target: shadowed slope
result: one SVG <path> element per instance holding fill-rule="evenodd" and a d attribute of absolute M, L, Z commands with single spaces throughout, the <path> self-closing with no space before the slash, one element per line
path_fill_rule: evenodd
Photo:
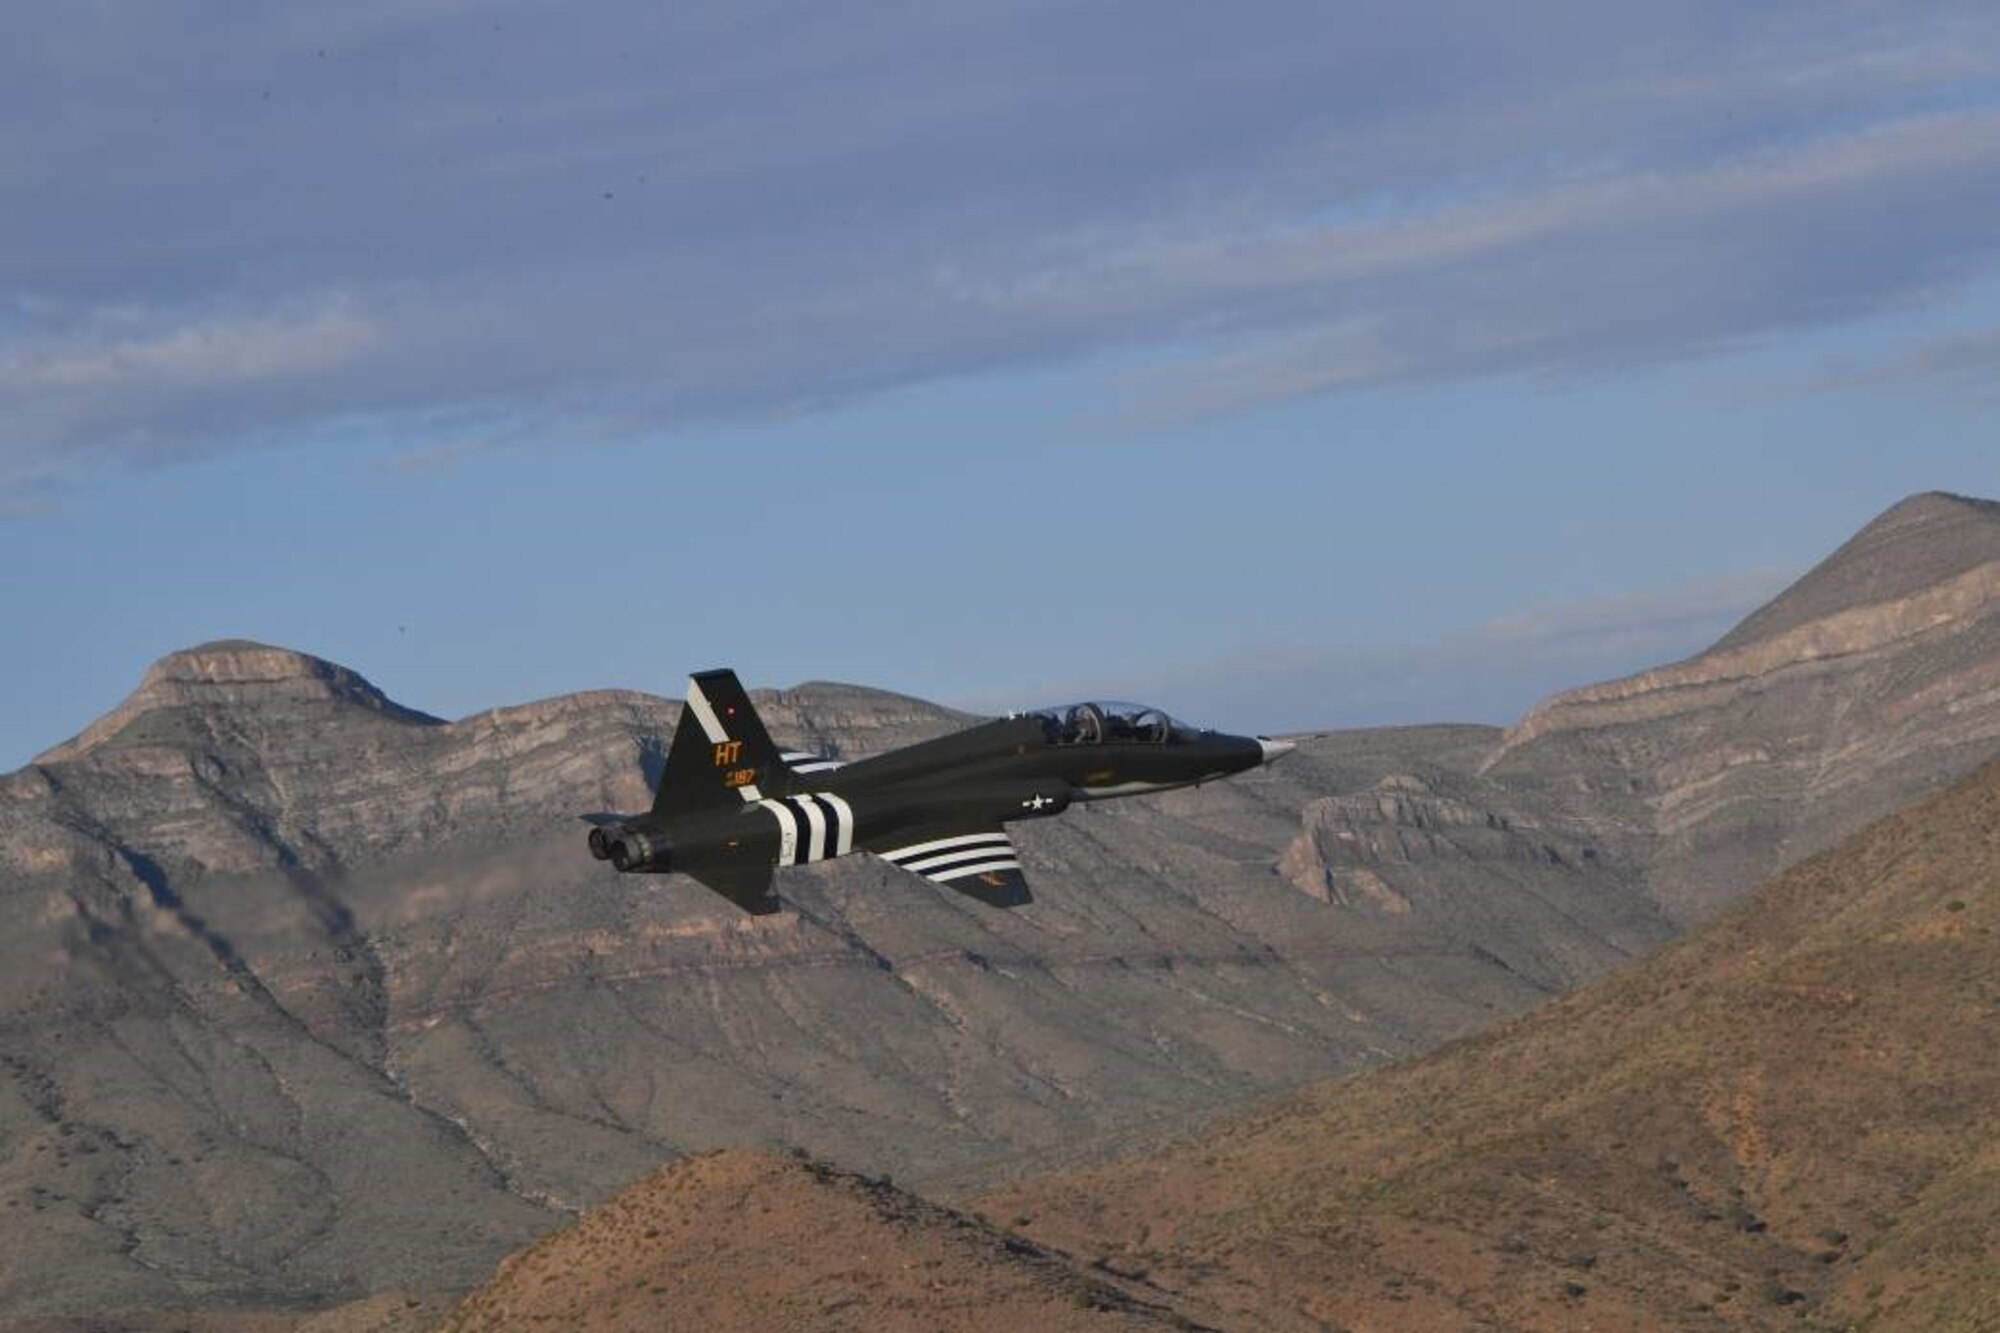
<path fill-rule="evenodd" d="M 1192 1326 L 1032 1244 L 878 1182 L 797 1159 L 727 1151 L 690 1158 L 657 1172 L 514 1257 L 442 1326 L 443 1333 L 483 1333 L 546 1327 L 641 1333 L 667 1327 L 712 1330 L 815 1329 L 911 1330 L 1183 1328 Z"/>
<path fill-rule="evenodd" d="M 995 1213 L 1030 1215 L 1029 1233 L 1064 1248 L 1143 1255 L 1160 1284 L 1236 1310 L 1246 1328 L 1318 1321 L 1344 1328 L 1586 1328 L 1845 1327 L 1978 1330 L 2000 1326 L 2000 932 L 2000 763 L 1769 883 L 1694 939 L 1531 1016 L 1402 1068 L 1316 1086 L 1153 1156 L 1021 1183 L 984 1201 Z"/>

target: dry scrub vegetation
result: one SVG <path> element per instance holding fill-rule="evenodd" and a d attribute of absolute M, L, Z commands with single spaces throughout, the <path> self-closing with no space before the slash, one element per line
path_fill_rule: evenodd
<path fill-rule="evenodd" d="M 1154 1282 L 1233 1311 L 1244 1327 L 1320 1322 L 1339 1328 L 1769 1328 L 1979 1330 L 2000 1324 L 2000 778 L 1999 764 L 1777 878 L 1702 933 L 1619 975 L 1512 1024 L 1404 1067 L 1317 1086 L 1158 1153 L 1009 1187 L 981 1203 L 1049 1243 L 1145 1266 Z"/>

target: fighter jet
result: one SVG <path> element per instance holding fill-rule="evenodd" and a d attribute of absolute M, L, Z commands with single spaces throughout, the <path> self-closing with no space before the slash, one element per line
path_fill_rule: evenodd
<path fill-rule="evenodd" d="M 776 869 L 867 851 L 902 869 L 996 907 L 1016 907 L 1033 900 L 1006 824 L 1060 814 L 1072 804 L 1188 786 L 1271 763 L 1294 748 L 1288 741 L 1230 735 L 1186 726 L 1156 708 L 1111 702 L 1088 702 L 1024 712 L 852 763 L 777 749 L 732 670 L 715 670 L 691 676 L 684 709 L 660 775 L 651 811 L 641 815 L 590 814 L 589 851 L 622 873 L 686 873 L 752 914 L 779 910 L 772 883 Z"/>

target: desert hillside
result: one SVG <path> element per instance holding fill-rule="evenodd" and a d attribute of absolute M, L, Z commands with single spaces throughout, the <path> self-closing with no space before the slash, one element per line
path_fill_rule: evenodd
<path fill-rule="evenodd" d="M 648 1333 L 663 1328 L 715 1330 L 880 1330 L 884 1333 L 960 1333 L 994 1329 L 1081 1330 L 1190 1327 L 1170 1311 L 1023 1239 L 905 1193 L 887 1182 L 862 1178 L 803 1159 L 727 1151 L 690 1158 L 659 1171 L 503 1263 L 498 1274 L 441 1325 L 440 1333 L 491 1333 L 548 1328 L 588 1329 L 595 1333 Z"/>
<path fill-rule="evenodd" d="M 1232 1326 L 1366 1329 L 1829 1328 L 1986 1331 L 2000 1321 L 2000 968 L 2000 763 L 1773 880 L 1693 938 L 1537 1013 L 1408 1065 L 1315 1086 L 1148 1155 L 1017 1184 L 980 1202 L 1048 1244 L 1146 1269 L 1161 1286 L 1230 1309 Z"/>

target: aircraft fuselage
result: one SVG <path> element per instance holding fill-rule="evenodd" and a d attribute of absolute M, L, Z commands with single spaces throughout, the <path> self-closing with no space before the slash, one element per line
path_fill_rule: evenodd
<path fill-rule="evenodd" d="M 1290 744 L 1185 727 L 1158 711 L 1126 705 L 1085 704 L 1014 715 L 849 764 L 810 759 L 790 764 L 774 750 L 732 673 L 714 672 L 691 679 L 689 712 L 676 736 L 652 813 L 598 823 L 590 838 L 592 852 L 627 872 L 687 872 L 751 910 L 767 910 L 772 870 L 867 850 L 931 879 L 997 905 L 1018 905 L 1030 898 L 1004 824 L 1057 815 L 1074 803 L 1183 787 L 1252 769 L 1290 750 Z M 703 762 L 685 762 L 688 748 Z M 703 734 L 690 735 L 689 718 Z"/>

